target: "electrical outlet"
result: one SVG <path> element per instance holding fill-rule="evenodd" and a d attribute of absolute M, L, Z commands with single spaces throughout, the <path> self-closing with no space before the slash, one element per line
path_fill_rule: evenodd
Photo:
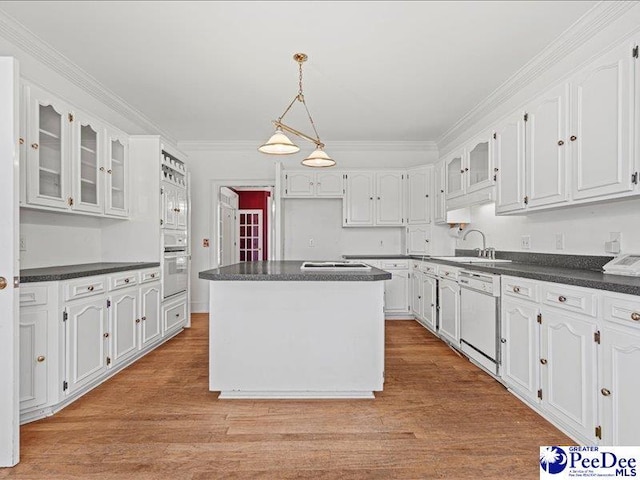
<path fill-rule="evenodd" d="M 20 247 L 20 251 L 23 252 L 27 250 L 26 241 L 26 235 L 20 235 L 19 239 Z"/>
<path fill-rule="evenodd" d="M 562 233 L 556 233 L 555 236 L 555 242 L 556 250 L 564 250 L 565 246 L 564 239 L 564 234 Z"/>
<path fill-rule="evenodd" d="M 203 246 L 204 248 L 208 248 L 210 245 L 209 239 L 205 239 L 207 238 L 203 239 Z"/>
<path fill-rule="evenodd" d="M 525 235 L 521 236 L 521 248 L 524 249 L 530 249 L 531 247 L 531 239 L 530 235 Z"/>
<path fill-rule="evenodd" d="M 380 240 L 379 243 L 380 248 L 383 248 L 384 246 L 384 241 L 382 240 Z"/>
<path fill-rule="evenodd" d="M 309 247 L 315 247 L 315 243 L 313 238 L 309 239 Z"/>

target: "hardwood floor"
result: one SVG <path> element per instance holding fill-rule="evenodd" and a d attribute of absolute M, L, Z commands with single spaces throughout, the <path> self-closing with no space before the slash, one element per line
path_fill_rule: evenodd
<path fill-rule="evenodd" d="M 428 479 L 432 478 L 539 479 L 539 445 L 570 445 L 575 443 L 507 392 L 503 387 L 456 354 L 414 321 L 387 322 L 386 373 L 385 390 L 374 400 L 323 400 L 287 401 L 217 400 L 215 393 L 208 392 L 208 359 L 207 316 L 193 315 L 193 326 L 54 416 L 21 427 L 21 463 L 13 469 L 0 470 L 0 478 L 41 479 L 177 479 L 196 480 L 225 479 L 281 479 L 302 478 L 325 479 Z"/>

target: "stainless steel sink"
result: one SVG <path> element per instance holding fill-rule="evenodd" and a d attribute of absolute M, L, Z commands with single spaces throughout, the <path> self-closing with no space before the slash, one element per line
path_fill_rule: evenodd
<path fill-rule="evenodd" d="M 466 257 L 446 256 L 441 257 L 430 257 L 431 259 L 438 260 L 444 260 L 459 263 L 508 263 L 512 260 L 500 259 L 493 259 L 481 257 Z"/>

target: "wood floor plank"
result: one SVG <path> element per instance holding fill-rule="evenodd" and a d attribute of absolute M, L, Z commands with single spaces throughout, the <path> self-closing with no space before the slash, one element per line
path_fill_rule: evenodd
<path fill-rule="evenodd" d="M 415 322 L 407 321 L 386 322 L 385 390 L 376 394 L 376 400 L 218 400 L 216 394 L 208 391 L 208 316 L 194 314 L 190 328 L 52 417 L 21 427 L 21 463 L 13 469 L 0 470 L 0 478 L 61 480 L 85 479 L 180 479 L 191 480 L 234 479 L 439 479 L 443 478 L 538 479 L 538 446 L 574 443 L 510 394 L 503 387 L 453 351 Z"/>

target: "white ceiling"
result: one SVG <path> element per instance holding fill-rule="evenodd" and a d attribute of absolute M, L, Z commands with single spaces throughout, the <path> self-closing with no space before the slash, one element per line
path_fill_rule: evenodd
<path fill-rule="evenodd" d="M 271 132 L 270 121 L 280 115 L 297 91 L 297 66 L 291 56 L 299 50 L 310 56 L 304 67 L 306 100 L 324 141 L 435 141 L 442 133 L 525 64 L 597 2 L 586 1 L 348 2 L 344 1 L 300 2 L 161 2 L 157 1 L 37 2 L 0 1 L 0 8 L 117 94 L 178 140 L 265 140 Z M 289 122 L 303 131 L 311 130 L 298 109 Z"/>

